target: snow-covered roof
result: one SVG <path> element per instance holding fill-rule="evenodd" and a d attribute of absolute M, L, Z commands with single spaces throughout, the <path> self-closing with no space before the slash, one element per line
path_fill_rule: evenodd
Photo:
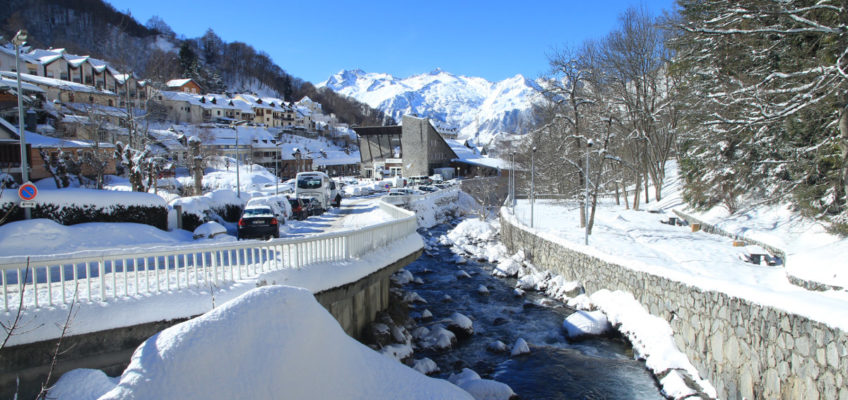
<path fill-rule="evenodd" d="M 166 86 L 170 88 L 181 87 L 190 82 L 192 80 L 189 78 L 185 79 L 178 79 L 170 80 L 166 82 Z"/>
<path fill-rule="evenodd" d="M 10 79 L 0 76 L 0 89 L 8 89 L 17 90 L 17 79 Z M 37 86 L 26 82 L 21 82 L 21 87 L 22 91 L 27 92 L 33 92 L 44 93 L 45 91 Z"/>
<path fill-rule="evenodd" d="M 241 99 L 253 108 L 258 108 L 272 110 L 276 107 L 271 106 L 270 103 L 267 103 L 260 97 L 248 94 L 239 94 L 235 97 Z"/>
<path fill-rule="evenodd" d="M 172 152 L 179 152 L 186 151 L 186 148 L 179 139 L 179 134 L 170 130 L 162 130 L 150 129 L 147 133 L 153 140 L 153 144 L 163 147 Z"/>
<path fill-rule="evenodd" d="M 68 139 L 58 138 L 41 135 L 37 133 L 26 131 L 26 143 L 30 145 L 34 148 L 88 148 L 93 147 L 93 142 L 85 140 L 73 139 Z M 110 143 L 101 142 L 100 147 L 112 148 L 115 146 Z"/>
<path fill-rule="evenodd" d="M 0 53 L 4 53 L 12 57 L 15 57 L 16 53 L 13 45 L 9 44 L 8 46 L 0 46 Z M 40 63 L 34 58 L 23 52 L 23 49 L 20 56 L 22 62 L 27 62 L 32 64 L 36 64 Z"/>
<path fill-rule="evenodd" d="M 75 82 L 21 73 L 21 81 L 28 82 L 37 85 L 41 85 L 50 87 L 54 87 L 63 90 L 68 90 L 76 92 L 80 92 L 100 94 L 114 94 L 113 92 L 106 90 L 100 90 L 94 87 Z M 7 71 L 1 71 L 0 76 L 17 81 L 16 73 Z"/>
<path fill-rule="evenodd" d="M 251 146 L 255 148 L 278 148 L 277 139 L 266 129 L 257 127 L 252 127 L 238 126 L 234 129 L 229 127 L 223 128 L 217 127 L 204 129 L 204 136 L 202 140 L 203 145 L 210 146 L 231 146 L 236 145 L 236 128 L 238 131 L 238 145 L 243 147 L 246 146 Z"/>
<path fill-rule="evenodd" d="M 458 157 L 451 161 L 497 169 L 509 169 L 509 163 L 504 160 L 480 155 L 476 148 L 470 148 L 466 146 L 464 142 L 450 139 L 445 139 L 445 141 Z"/>
<path fill-rule="evenodd" d="M 90 57 L 86 56 L 80 56 L 71 54 L 63 53 L 63 57 L 69 65 L 73 68 L 77 68 L 84 63 Z"/>
<path fill-rule="evenodd" d="M 27 54 L 31 59 L 38 63 L 42 65 L 46 65 L 51 63 L 63 57 L 64 49 L 34 49 Z"/>

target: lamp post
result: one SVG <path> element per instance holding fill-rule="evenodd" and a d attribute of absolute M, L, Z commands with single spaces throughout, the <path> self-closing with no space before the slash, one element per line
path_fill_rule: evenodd
<path fill-rule="evenodd" d="M 514 210 L 516 202 L 515 171 L 515 151 L 511 151 L 511 161 L 512 167 L 510 173 L 510 206 L 514 215 Z"/>
<path fill-rule="evenodd" d="M 15 54 L 17 81 L 17 97 L 19 116 L 18 124 L 19 126 L 19 135 L 21 159 L 21 166 L 22 184 L 29 181 L 26 148 L 26 143 L 24 127 L 24 114 L 22 94 L 20 56 L 20 49 L 28 39 L 28 35 L 26 29 L 22 29 L 17 32 L 12 41 L 15 48 Z M 31 219 L 31 209 L 27 207 L 24 210 L 25 219 Z"/>
<path fill-rule="evenodd" d="M 589 163 L 589 159 L 591 148 L 594 144 L 592 138 L 587 141 L 586 159 L 585 166 L 585 189 L 584 204 L 586 219 L 584 239 L 584 244 L 588 246 L 589 226 Z"/>
<path fill-rule="evenodd" d="M 535 153 L 537 149 L 535 146 L 532 148 L 531 159 L 531 228 L 535 227 L 534 226 L 534 214 L 535 192 L 535 170 L 534 163 Z"/>
<path fill-rule="evenodd" d="M 279 195 L 279 178 L 280 180 L 279 171 L 279 162 L 281 155 L 281 150 L 278 146 L 278 150 L 275 155 L 275 195 Z"/>
<path fill-rule="evenodd" d="M 238 127 L 234 126 L 233 128 L 235 131 L 236 159 L 236 163 L 235 170 L 236 168 L 237 186 L 237 197 L 240 198 L 240 173 L 239 169 L 240 161 L 240 147 L 238 133 Z"/>

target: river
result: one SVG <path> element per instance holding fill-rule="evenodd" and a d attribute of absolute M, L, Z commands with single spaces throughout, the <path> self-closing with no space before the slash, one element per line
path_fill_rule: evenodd
<path fill-rule="evenodd" d="M 564 319 L 575 311 L 561 302 L 535 292 L 528 292 L 519 297 L 514 290 L 516 280 L 491 276 L 492 264 L 470 260 L 460 262 L 446 245 L 438 245 L 429 249 L 417 260 L 405 268 L 422 282 L 411 282 L 401 287 L 404 291 L 416 293 L 428 302 L 409 304 L 411 316 L 420 316 L 426 308 L 434 315 L 432 321 L 418 321 L 419 326 L 432 326 L 456 312 L 462 313 L 473 320 L 474 335 L 459 341 L 451 350 L 416 349 L 414 358 L 430 357 L 442 370 L 434 376 L 445 378 L 465 368 L 471 368 L 483 377 L 506 383 L 523 399 L 662 399 L 656 380 L 641 361 L 635 360 L 629 343 L 620 336 L 598 337 L 572 343 L 565 338 L 562 329 Z M 496 353 L 486 349 L 489 344 L 501 340 L 510 350 L 519 337 L 530 343 L 531 353 L 511 357 L 509 351 Z M 451 227 L 444 224 L 421 232 L 424 236 L 440 237 Z M 477 289 L 482 285 L 488 289 L 488 294 L 481 294 Z"/>

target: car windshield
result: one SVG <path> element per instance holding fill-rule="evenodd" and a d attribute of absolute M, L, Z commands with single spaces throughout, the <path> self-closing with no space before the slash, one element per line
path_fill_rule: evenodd
<path fill-rule="evenodd" d="M 244 214 L 243 215 L 247 217 L 253 216 L 264 215 L 272 214 L 272 212 L 270 208 L 249 208 L 244 210 Z"/>
<path fill-rule="evenodd" d="M 297 185 L 298 183 L 298 188 L 303 189 L 317 189 L 321 187 L 322 181 L 320 177 L 303 177 L 298 180 Z"/>

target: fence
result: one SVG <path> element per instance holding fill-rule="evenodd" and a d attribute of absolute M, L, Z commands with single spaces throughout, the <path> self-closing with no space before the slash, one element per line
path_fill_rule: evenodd
<path fill-rule="evenodd" d="M 363 228 L 333 232 L 302 238 L 282 239 L 260 242 L 215 243 L 185 246 L 98 250 L 70 254 L 33 257 L 0 257 L 1 284 L 0 292 L 4 309 L 8 311 L 24 307 L 40 307 L 71 302 L 75 299 L 104 302 L 128 296 L 147 295 L 193 287 L 207 287 L 223 282 L 251 278 L 265 272 L 289 268 L 297 268 L 316 263 L 345 261 L 356 258 L 415 232 L 417 225 L 415 213 L 381 202 L 380 207 L 395 219 Z"/>

